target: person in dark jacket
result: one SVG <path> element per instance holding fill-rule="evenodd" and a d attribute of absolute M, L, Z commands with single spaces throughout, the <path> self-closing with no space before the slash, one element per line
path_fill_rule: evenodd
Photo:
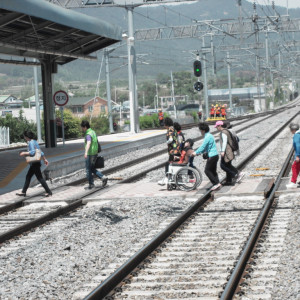
<path fill-rule="evenodd" d="M 27 190 L 30 184 L 31 179 L 33 175 L 36 175 L 37 180 L 41 183 L 46 192 L 47 193 L 43 195 L 46 197 L 52 196 L 52 193 L 42 175 L 41 170 L 41 162 L 37 161 L 39 162 L 34 162 L 30 163 L 30 166 L 26 176 L 25 182 L 21 193 L 16 193 L 17 196 L 24 196 L 25 198 Z M 23 136 L 24 138 L 28 144 L 28 151 L 22 151 L 19 155 L 23 157 L 30 156 L 34 156 L 36 153 L 36 149 L 40 149 L 40 147 L 37 141 L 36 141 L 34 133 L 30 131 L 24 131 Z M 43 161 L 46 166 L 48 165 L 48 161 L 45 156 L 43 152 L 41 150 L 41 156 Z"/>
<path fill-rule="evenodd" d="M 179 148 L 178 137 L 177 131 L 175 130 L 173 121 L 170 117 L 166 117 L 164 123 L 165 128 L 167 129 L 167 133 L 166 135 L 169 158 L 165 165 L 165 171 L 166 175 L 163 179 L 163 180 L 158 181 L 159 186 L 160 185 L 164 185 L 168 183 L 167 173 L 169 169 L 169 164 L 174 161 L 174 157 L 176 156 L 180 156 L 180 152 Z"/>
<path fill-rule="evenodd" d="M 294 161 L 292 165 L 292 173 L 291 182 L 285 186 L 289 189 L 297 188 L 298 187 L 297 183 L 297 179 L 300 171 L 300 134 L 299 125 L 294 123 L 291 123 L 289 127 L 290 127 L 290 130 L 293 135 L 293 146 L 295 154 L 294 157 Z"/>

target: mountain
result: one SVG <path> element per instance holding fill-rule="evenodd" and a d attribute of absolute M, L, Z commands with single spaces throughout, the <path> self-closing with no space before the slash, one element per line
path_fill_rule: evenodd
<path fill-rule="evenodd" d="M 237 4 L 237 0 L 198 0 L 200 1 L 185 3 L 177 3 L 173 5 L 147 5 L 134 8 L 134 26 L 135 30 L 140 29 L 195 24 L 195 20 L 236 19 L 239 17 L 239 8 Z M 179 39 L 141 42 L 137 41 L 135 45 L 137 56 L 137 75 L 138 80 L 155 77 L 158 73 L 163 73 L 170 74 L 171 71 L 192 70 L 192 63 L 195 58 L 195 52 L 201 48 L 202 44 L 202 39 L 194 38 L 187 38 L 185 39 Z M 63 66 L 59 66 L 56 77 L 65 81 L 83 81 L 87 80 L 96 82 L 99 75 L 103 53 L 104 52 L 98 51 L 99 63 L 79 60 L 75 61 Z M 125 33 L 127 31 L 127 12 L 125 8 L 117 7 L 102 7 L 96 8 L 91 7 L 87 8 L 77 8 L 76 11 L 104 20 L 122 27 Z M 111 77 L 117 79 L 126 79 L 128 71 L 126 66 L 127 62 L 127 47 L 125 41 L 111 46 L 111 48 L 118 48 L 111 54 L 110 63 Z M 16 66 L 0 65 L 0 72 L 12 76 L 19 75 L 27 77 L 32 72 L 32 68 Z M 242 17 L 250 17 L 253 13 L 253 3 L 242 0 Z M 275 14 L 270 6 L 263 6 L 257 5 L 256 12 L 262 16 Z M 300 14 L 300 9 L 290 9 L 289 11 L 291 18 L 297 18 Z M 276 12 L 282 15 L 286 14 L 286 9 L 282 7 L 276 7 Z M 227 36 L 223 37 L 230 43 L 236 44 L 237 41 Z M 105 67 L 103 63 L 101 71 L 101 79 L 105 79 Z M 223 61 L 217 61 L 218 68 L 222 68 L 224 64 Z M 207 47 L 210 43 L 210 37 L 206 37 Z M 214 39 L 216 45 L 220 44 L 220 39 Z"/>

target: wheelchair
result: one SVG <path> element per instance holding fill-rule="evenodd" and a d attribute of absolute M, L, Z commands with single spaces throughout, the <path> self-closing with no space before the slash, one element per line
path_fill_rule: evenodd
<path fill-rule="evenodd" d="M 202 180 L 202 175 L 200 171 L 196 168 L 194 167 L 190 167 L 186 164 L 170 163 L 168 172 L 166 174 L 168 179 L 167 188 L 169 190 L 177 189 L 177 188 L 183 191 L 190 191 L 195 189 L 201 184 Z"/>

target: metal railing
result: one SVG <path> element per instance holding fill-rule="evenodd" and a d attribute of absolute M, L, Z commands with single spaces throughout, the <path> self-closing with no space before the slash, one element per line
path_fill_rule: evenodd
<path fill-rule="evenodd" d="M 9 128 L 7 127 L 0 127 L 0 147 L 7 146 L 11 145 L 10 144 Z"/>

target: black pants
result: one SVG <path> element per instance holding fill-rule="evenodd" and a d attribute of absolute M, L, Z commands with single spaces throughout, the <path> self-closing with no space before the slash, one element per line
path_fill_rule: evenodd
<path fill-rule="evenodd" d="M 205 173 L 206 175 L 209 179 L 213 185 L 215 185 L 219 183 L 219 180 L 218 175 L 216 169 L 217 171 L 217 164 L 219 157 L 218 155 L 211 157 L 207 159 L 207 162 L 205 168 Z"/>
<path fill-rule="evenodd" d="M 27 190 L 30 184 L 31 179 L 33 175 L 36 175 L 36 177 L 41 184 L 44 188 L 47 193 L 51 193 L 51 191 L 48 186 L 46 182 L 42 176 L 41 169 L 40 171 L 41 164 L 40 162 L 36 162 L 31 164 L 26 176 L 26 178 L 22 191 L 22 193 L 26 193 Z"/>
<path fill-rule="evenodd" d="M 233 178 L 238 174 L 238 170 L 232 165 L 232 161 L 226 162 L 225 161 L 223 156 L 221 159 L 221 169 L 225 171 L 226 173 L 226 182 L 231 183 Z"/>

